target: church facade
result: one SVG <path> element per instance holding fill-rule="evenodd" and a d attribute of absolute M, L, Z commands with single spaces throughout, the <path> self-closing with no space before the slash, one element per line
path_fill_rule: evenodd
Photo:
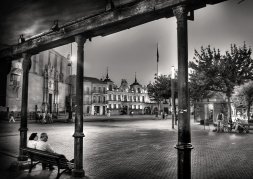
<path fill-rule="evenodd" d="M 31 57 L 31 65 L 29 73 L 28 100 L 28 112 L 41 111 L 46 111 L 52 113 L 57 113 L 66 110 L 66 98 L 69 94 L 69 80 L 70 70 L 68 64 L 68 60 L 57 52 L 53 50 L 48 50 L 50 51 L 45 51 Z M 22 58 L 21 60 L 13 61 L 12 64 L 12 68 L 7 78 L 6 101 L 6 105 L 9 109 L 9 111 L 20 112 L 21 110 L 21 102 L 22 92 L 21 88 L 22 84 Z"/>

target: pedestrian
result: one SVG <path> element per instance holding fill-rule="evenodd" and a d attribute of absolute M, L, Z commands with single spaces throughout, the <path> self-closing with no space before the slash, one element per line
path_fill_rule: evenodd
<path fill-rule="evenodd" d="M 224 119 L 224 115 L 221 111 L 217 116 L 217 132 L 222 132 L 223 130 L 223 129 L 222 123 Z"/>
<path fill-rule="evenodd" d="M 37 133 L 32 133 L 29 138 L 27 145 L 28 148 L 34 148 L 35 150 L 38 140 L 38 138 Z"/>
<path fill-rule="evenodd" d="M 47 123 L 46 118 L 46 112 L 44 111 L 43 110 L 41 123 L 43 124 Z"/>
<path fill-rule="evenodd" d="M 12 111 L 11 110 L 9 117 L 9 122 L 15 122 L 14 116 L 14 112 Z"/>
<path fill-rule="evenodd" d="M 110 112 L 112 111 L 108 110 L 107 115 L 107 117 L 110 117 Z"/>
<path fill-rule="evenodd" d="M 178 119 L 178 114 L 176 110 L 175 112 L 175 125 L 177 125 Z"/>
<path fill-rule="evenodd" d="M 53 113 L 47 113 L 46 117 L 47 121 L 47 123 L 53 123 L 52 114 Z"/>
<path fill-rule="evenodd" d="M 35 118 L 36 124 L 39 120 L 40 122 L 40 112 L 38 110 L 35 114 Z"/>

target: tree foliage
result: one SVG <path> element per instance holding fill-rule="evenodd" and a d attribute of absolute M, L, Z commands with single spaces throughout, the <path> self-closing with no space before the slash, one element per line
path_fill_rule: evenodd
<path fill-rule="evenodd" d="M 201 101 L 202 99 L 209 98 L 213 95 L 213 92 L 209 90 L 207 90 L 204 81 L 205 83 L 205 77 L 203 73 L 199 73 L 199 74 L 194 71 L 189 75 L 191 76 L 189 84 L 189 94 L 190 98 L 194 101 Z"/>
<path fill-rule="evenodd" d="M 253 101 L 253 81 L 250 81 L 242 85 L 235 88 L 235 92 L 232 98 L 236 107 L 242 105 L 246 106 L 247 107 L 248 117 L 249 119 L 250 117 L 250 113 L 249 115 L 250 109 L 251 105 L 252 107 Z"/>
<path fill-rule="evenodd" d="M 225 55 L 221 55 L 219 49 L 211 49 L 209 45 L 206 49 L 202 47 L 200 53 L 195 50 L 195 62 L 190 62 L 188 66 L 194 70 L 194 74 L 189 77 L 193 79 L 199 81 L 199 88 L 208 91 L 217 91 L 225 93 L 226 95 L 230 97 L 233 91 L 235 86 L 238 85 L 243 84 L 246 80 L 253 79 L 253 61 L 251 57 L 252 50 L 245 45 L 244 43 L 243 47 L 238 47 L 234 44 L 235 45 L 231 45 L 230 51 L 226 51 Z"/>
<path fill-rule="evenodd" d="M 165 99 L 169 99 L 167 98 L 171 97 L 171 77 L 166 75 L 161 75 L 155 78 L 155 82 L 151 83 L 147 86 L 148 88 L 148 93 L 150 97 L 150 98 L 159 103 Z"/>
<path fill-rule="evenodd" d="M 245 81 L 253 79 L 253 61 L 251 57 L 252 50 L 246 46 L 245 42 L 242 47 L 237 47 L 235 44 L 230 46 L 230 51 L 226 51 L 224 55 L 221 55 L 220 50 L 212 49 L 209 46 L 206 48 L 201 47 L 200 53 L 195 50 L 195 54 L 194 58 L 195 62 L 190 62 L 189 67 L 195 71 L 190 75 L 190 89 L 191 93 L 199 93 L 199 96 L 193 96 L 196 97 L 208 97 L 210 91 L 213 92 L 223 92 L 227 97 L 230 105 L 230 98 L 233 92 L 236 85 L 242 85 Z M 229 106 L 230 110 L 231 112 L 231 106 Z"/>

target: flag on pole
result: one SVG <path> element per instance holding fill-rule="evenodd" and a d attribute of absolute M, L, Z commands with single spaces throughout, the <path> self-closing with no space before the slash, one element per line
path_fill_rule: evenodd
<path fill-rule="evenodd" d="M 158 46 L 158 42 L 157 44 L 157 64 L 159 61 L 159 53 Z"/>

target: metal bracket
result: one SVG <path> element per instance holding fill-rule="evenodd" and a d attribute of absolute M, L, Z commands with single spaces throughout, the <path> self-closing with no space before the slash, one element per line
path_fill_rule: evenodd
<path fill-rule="evenodd" d="M 179 109 L 178 112 L 182 114 L 182 113 L 187 112 L 187 109 Z"/>
<path fill-rule="evenodd" d="M 194 10 L 192 10 L 188 13 L 190 13 L 187 17 L 188 20 L 194 21 Z"/>

